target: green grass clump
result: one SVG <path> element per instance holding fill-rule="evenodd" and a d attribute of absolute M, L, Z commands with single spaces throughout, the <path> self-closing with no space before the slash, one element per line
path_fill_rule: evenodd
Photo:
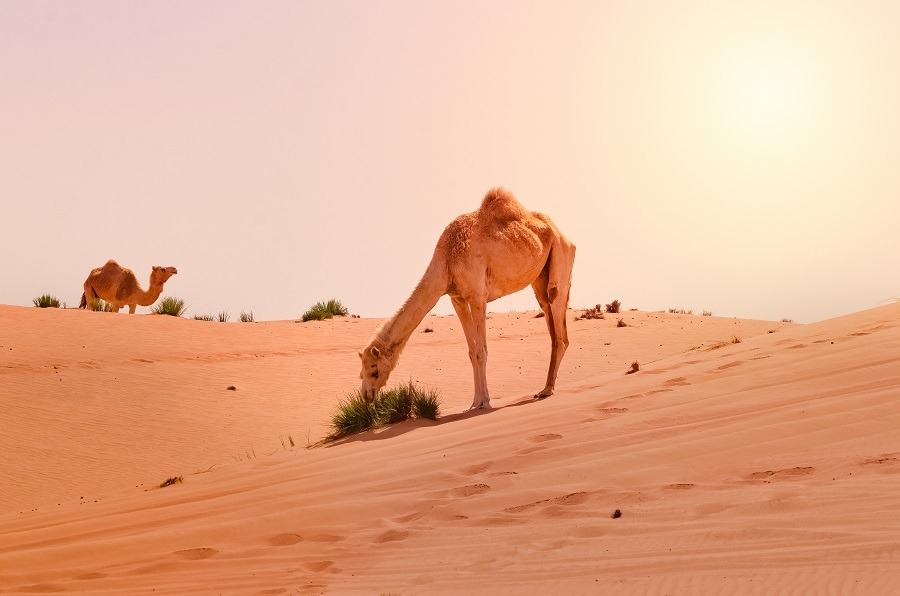
<path fill-rule="evenodd" d="M 369 429 L 392 424 L 415 418 L 437 419 L 440 413 L 440 399 L 437 391 L 432 389 L 419 389 L 411 381 L 387 391 L 383 391 L 373 401 L 365 401 L 358 390 L 350 394 L 340 402 L 332 417 L 333 431 L 330 438 L 335 439 L 362 432 Z"/>
<path fill-rule="evenodd" d="M 302 315 L 303 322 L 312 321 L 319 321 L 332 318 L 335 316 L 345 316 L 349 314 L 349 309 L 343 305 L 339 300 L 332 299 L 330 300 L 316 303 Z"/>
<path fill-rule="evenodd" d="M 186 306 L 184 301 L 175 297 L 164 297 L 160 302 L 151 309 L 152 314 L 161 314 L 179 317 L 184 313 Z"/>
<path fill-rule="evenodd" d="M 250 323 L 255 322 L 254 316 L 252 311 L 248 312 L 241 312 L 239 317 L 240 321 L 246 323 Z"/>
<path fill-rule="evenodd" d="M 43 308 L 60 308 L 60 302 L 55 296 L 48 294 L 45 294 L 33 299 L 33 303 L 36 307 Z"/>
<path fill-rule="evenodd" d="M 89 303 L 88 307 L 91 311 L 100 312 L 112 312 L 112 305 L 108 303 L 101 299 L 95 299 Z"/>
<path fill-rule="evenodd" d="M 202 315 L 196 315 L 196 313 L 193 317 L 194 320 L 207 321 L 215 321 L 215 317 L 214 316 L 210 314 Z"/>
<path fill-rule="evenodd" d="M 336 411 L 332 416 L 332 424 L 334 431 L 330 437 L 337 438 L 365 431 L 376 426 L 378 420 L 377 401 L 366 401 L 358 391 L 349 395 L 340 402 Z"/>

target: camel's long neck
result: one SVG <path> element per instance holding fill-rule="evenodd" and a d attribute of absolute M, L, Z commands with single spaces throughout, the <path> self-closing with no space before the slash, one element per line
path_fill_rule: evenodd
<path fill-rule="evenodd" d="M 433 309 L 440 297 L 447 292 L 448 279 L 445 265 L 442 259 L 434 258 L 423 276 L 410 296 L 401 308 L 389 319 L 385 322 L 377 335 L 376 342 L 389 353 L 394 353 L 395 362 L 410 336 L 428 313 Z"/>
<path fill-rule="evenodd" d="M 162 293 L 163 287 L 163 283 L 154 284 L 152 277 L 151 278 L 149 289 L 145 291 L 139 287 L 137 291 L 138 297 L 137 303 L 141 306 L 150 306 L 154 304 Z"/>

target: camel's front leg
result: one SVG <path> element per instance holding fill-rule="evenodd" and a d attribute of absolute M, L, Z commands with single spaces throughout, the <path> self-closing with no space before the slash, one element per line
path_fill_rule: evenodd
<path fill-rule="evenodd" d="M 136 308 L 136 304 L 129 304 L 129 314 L 135 314 Z"/>
<path fill-rule="evenodd" d="M 468 302 L 460 298 L 452 297 L 451 301 L 462 325 L 469 351 L 469 355 L 473 370 L 475 393 L 472 405 L 469 409 L 485 409 L 490 408 L 490 399 L 487 386 L 486 373 L 487 350 L 486 345 L 486 301 Z"/>

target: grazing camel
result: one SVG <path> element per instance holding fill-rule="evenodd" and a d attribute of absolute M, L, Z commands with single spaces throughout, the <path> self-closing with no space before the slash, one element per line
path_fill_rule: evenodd
<path fill-rule="evenodd" d="M 122 267 L 115 260 L 110 260 L 102 267 L 93 269 L 84 283 L 84 290 L 79 308 L 85 308 L 91 303 L 99 298 L 110 304 L 112 312 L 118 312 L 123 306 L 128 305 L 130 314 L 134 314 L 137 305 L 150 306 L 157 300 L 162 292 L 164 284 L 172 275 L 177 274 L 177 269 L 173 267 L 166 267 L 154 266 L 151 273 L 149 289 L 145 292 L 141 287 L 133 271 Z"/>
<path fill-rule="evenodd" d="M 448 294 L 461 323 L 467 342 L 474 375 L 474 398 L 470 409 L 490 408 L 490 400 L 486 377 L 486 303 L 531 285 L 547 322 L 552 347 L 546 385 L 534 398 L 544 398 L 552 395 L 560 364 L 568 345 L 566 316 L 575 252 L 575 247 L 546 215 L 528 211 L 504 188 L 494 188 L 486 194 L 479 209 L 458 217 L 448 225 L 440 237 L 428 268 L 411 295 L 399 310 L 378 329 L 369 343 L 359 354 L 362 361 L 361 394 L 370 401 L 385 384 L 411 334 L 442 295 Z"/>

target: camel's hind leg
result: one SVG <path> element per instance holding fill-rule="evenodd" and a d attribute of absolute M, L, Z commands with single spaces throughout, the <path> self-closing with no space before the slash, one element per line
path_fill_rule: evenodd
<path fill-rule="evenodd" d="M 553 394 L 560 365 L 569 343 L 567 332 L 566 316 L 571 283 L 572 266 L 574 262 L 575 246 L 561 237 L 554 245 L 544 270 L 532 284 L 537 299 L 544 313 L 551 338 L 551 355 L 546 385 L 535 397 L 544 398 Z"/>
<path fill-rule="evenodd" d="M 98 299 L 98 296 L 89 282 L 85 282 L 83 287 L 84 291 L 84 295 L 82 299 L 82 305 L 80 305 L 80 308 L 84 308 L 90 310 L 92 303 Z"/>

